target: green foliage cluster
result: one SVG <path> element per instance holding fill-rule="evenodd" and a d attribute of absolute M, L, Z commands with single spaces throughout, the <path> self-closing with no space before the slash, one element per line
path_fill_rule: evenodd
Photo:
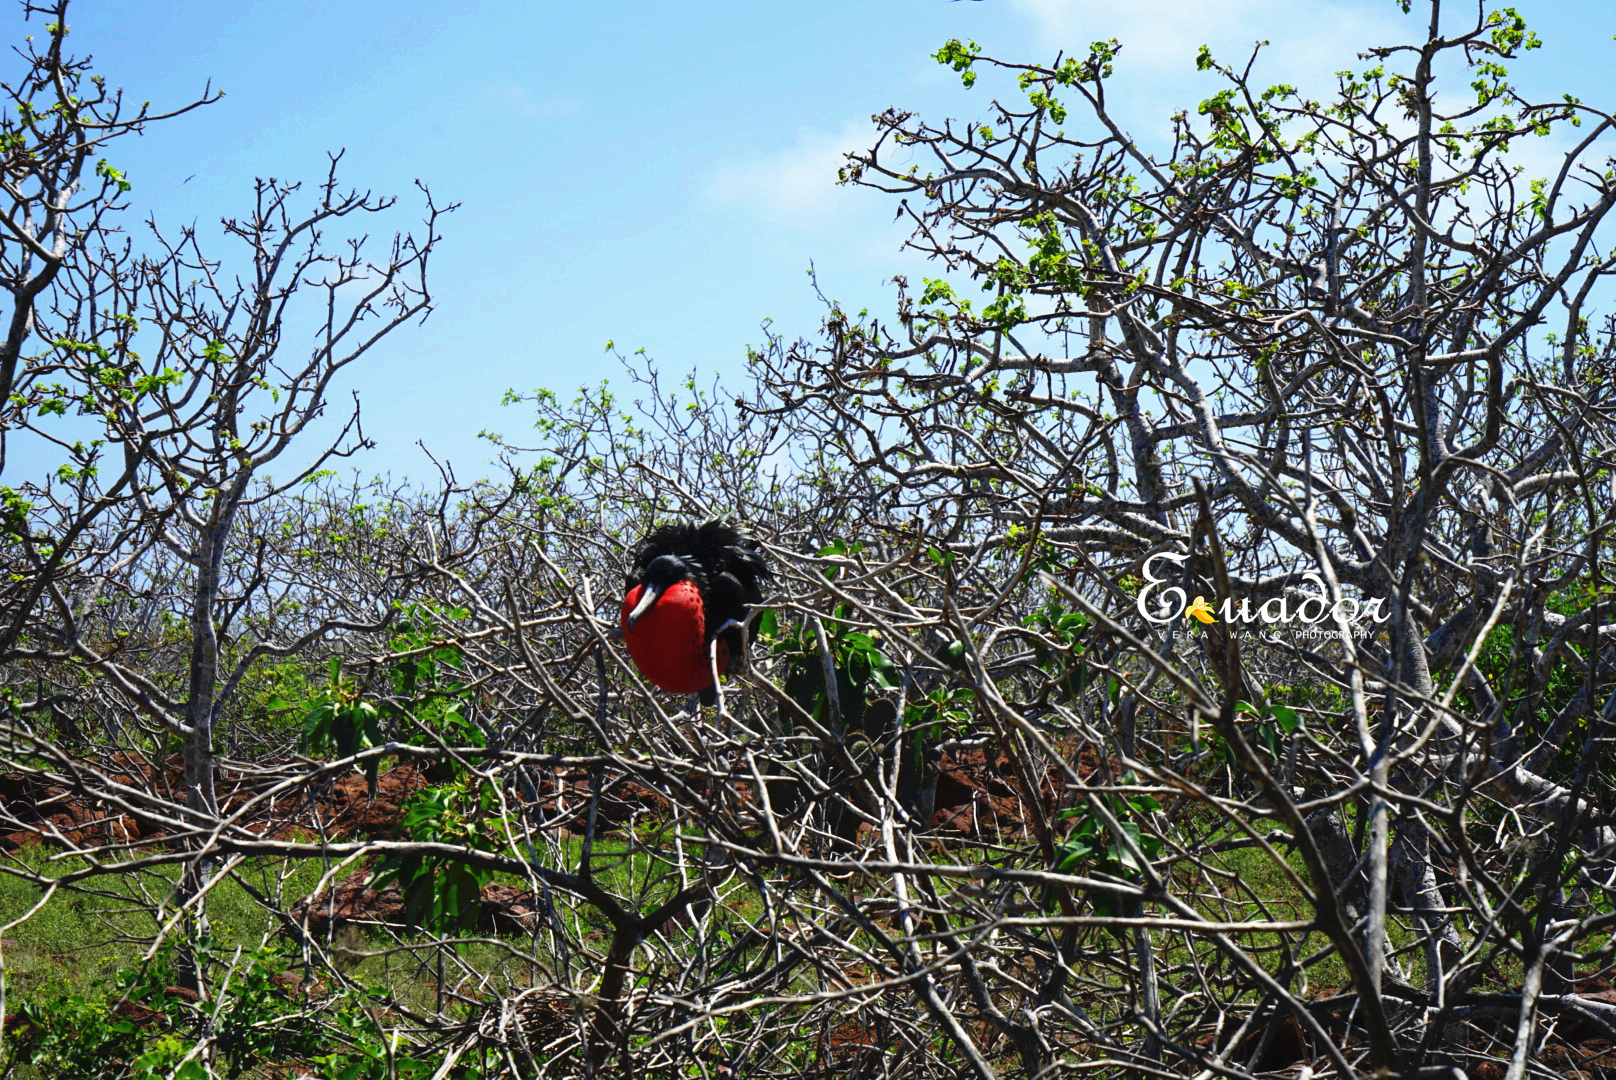
<path fill-rule="evenodd" d="M 769 652 L 788 664 L 782 685 L 786 694 L 819 722 L 833 721 L 842 731 L 862 728 L 872 694 L 897 689 L 902 678 L 871 634 L 854 628 L 851 606 L 839 605 L 824 627 L 825 643 L 835 675 L 835 687 L 840 716 L 830 718 L 824 658 L 817 631 L 807 621 L 789 629 L 781 629 L 776 612 L 768 611 L 760 618 L 759 637 L 769 643 Z M 819 550 L 819 558 L 857 555 L 865 545 L 837 539 Z M 789 731 L 796 727 L 793 712 L 782 703 L 778 712 L 782 730 Z M 834 565 L 823 570 L 826 580 L 835 581 L 841 568 Z"/>
<path fill-rule="evenodd" d="M 493 880 L 493 870 L 436 855 L 390 854 L 378 865 L 370 884 L 380 890 L 396 880 L 405 899 L 407 926 L 421 926 L 441 935 L 467 934 L 476 928 L 481 911 L 481 888 Z M 412 842 L 458 845 L 475 851 L 503 851 L 509 847 L 501 830 L 497 795 L 489 783 L 465 778 L 418 791 L 404 803 L 401 829 Z"/>
<path fill-rule="evenodd" d="M 303 744 L 307 752 L 344 758 L 391 744 L 483 747 L 486 737 L 468 714 L 473 700 L 464 675 L 465 657 L 459 647 L 441 638 L 438 621 L 456 622 L 468 617 L 466 609 L 411 605 L 403 609 L 391 632 L 388 674 L 394 693 L 375 701 L 358 680 L 342 676 L 343 658 L 330 659 L 328 683 L 306 703 L 302 725 Z M 481 912 L 480 890 L 493 878 L 493 870 L 434 855 L 394 854 L 381 861 L 372 876 L 371 887 L 381 889 L 398 882 L 405 900 L 407 925 L 448 935 L 474 930 Z M 444 766 L 449 779 L 414 793 L 403 805 L 400 829 L 411 842 L 462 845 L 475 850 L 498 851 L 507 847 L 500 830 L 498 796 L 486 781 L 471 779 L 451 758 Z M 385 754 L 371 754 L 362 763 L 373 798 Z"/>
<path fill-rule="evenodd" d="M 1060 873 L 1094 872 L 1120 881 L 1137 882 L 1144 878 L 1140 857 L 1149 860 L 1159 855 L 1164 842 L 1156 832 L 1143 830 L 1140 823 L 1147 815 L 1162 811 L 1162 806 L 1153 796 L 1141 794 L 1130 795 L 1108 794 L 1096 797 L 1104 799 L 1115 828 L 1096 812 L 1091 801 L 1059 812 L 1058 818 L 1072 821 L 1069 833 L 1056 845 L 1052 869 Z M 1099 888 L 1087 891 L 1095 915 L 1107 917 L 1126 913 L 1118 901 L 1117 894 Z M 1043 895 L 1044 910 L 1053 911 L 1057 901 L 1053 887 L 1045 887 Z M 1124 785 L 1135 783 L 1135 777 L 1123 777 Z"/>
<path fill-rule="evenodd" d="M 387 745 L 389 739 L 420 746 L 420 736 L 442 744 L 483 746 L 485 736 L 467 714 L 470 699 L 463 671 L 464 657 L 459 647 L 441 640 L 434 633 L 432 619 L 464 620 L 469 612 L 462 608 L 434 611 L 430 605 L 412 605 L 405 607 L 393 629 L 388 670 L 394 693 L 374 701 L 361 681 L 343 676 L 343 657 L 333 655 L 328 664 L 328 681 L 303 705 L 302 744 L 306 752 L 344 758 Z M 383 755 L 371 755 L 363 764 L 373 796 Z M 277 693 L 269 700 L 271 710 L 290 711 L 298 707 Z"/>
<path fill-rule="evenodd" d="M 304 1061 L 323 1080 L 382 1080 L 396 1076 L 429 1076 L 437 1064 L 421 1058 L 403 1059 L 390 1053 L 369 1016 L 381 1003 L 364 992 L 340 991 L 315 1003 L 303 996 L 297 977 L 288 977 L 286 956 L 272 948 L 216 959 L 230 974 L 202 1005 L 180 987 L 171 947 L 160 950 L 151 961 L 81 987 L 37 995 L 25 1000 L 8 1026 L 7 1046 L 14 1059 L 43 1075 L 86 1080 L 202 1080 L 211 1075 L 238 1079 L 262 1065 Z M 469 1080 L 478 1080 L 476 1069 L 450 1074 Z M 347 1047 L 330 1053 L 334 1032 Z M 209 1066 L 198 1058 L 204 1045 L 213 1056 Z M 197 1040 L 203 1030 L 210 1036 L 205 1044 Z"/>
<path fill-rule="evenodd" d="M 1033 654 L 1039 666 L 1052 675 L 1056 689 L 1068 700 L 1080 695 L 1093 680 L 1093 670 L 1079 661 L 1086 651 L 1083 638 L 1090 625 L 1090 619 L 1082 613 L 1068 610 L 1057 600 L 1051 600 L 1022 619 L 1023 625 L 1037 632 L 1032 639 Z"/>

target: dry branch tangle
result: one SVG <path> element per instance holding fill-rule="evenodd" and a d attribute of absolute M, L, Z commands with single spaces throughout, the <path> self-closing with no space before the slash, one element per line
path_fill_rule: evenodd
<path fill-rule="evenodd" d="M 1395 73 L 1347 77 L 1327 105 L 1250 85 L 1240 73 L 1158 153 L 1118 131 L 1105 106 L 1108 46 L 1069 67 L 1005 66 L 958 45 L 948 63 L 1023 78 L 969 127 L 887 112 L 847 177 L 904 196 L 917 248 L 954 274 L 901 292 L 892 323 L 830 307 L 817 340 L 768 339 L 740 392 L 664 385 L 648 362 L 627 366 L 643 393 L 633 416 L 605 391 L 532 396 L 538 444 L 499 481 L 422 490 L 321 481 L 277 493 L 250 484 L 259 466 L 197 426 L 185 398 L 263 390 L 207 354 L 228 299 L 150 279 L 150 303 L 186 332 L 187 382 L 109 420 L 138 489 L 105 477 L 30 491 L 25 531 L 6 534 L 7 773 L 142 827 L 140 859 L 193 869 L 183 894 L 197 899 L 234 859 L 320 861 L 327 901 L 364 896 L 365 860 L 416 860 L 441 876 L 503 873 L 535 916 L 476 953 L 442 945 L 432 1005 L 394 1001 L 391 1028 L 423 1054 L 494 1054 L 511 1075 L 952 1076 L 1422 1076 L 1608 1069 L 1613 777 L 1613 343 L 1596 307 L 1609 283 L 1612 117 L 1580 104 L 1526 102 L 1478 68 L 1498 124 L 1432 82 L 1433 58 L 1454 50 L 1494 63 L 1526 47 L 1503 15 L 1376 55 Z M 781 572 L 773 627 L 716 712 L 647 691 L 614 635 L 625 552 L 656 520 L 723 513 L 748 522 Z M 1229 611 L 1316 602 L 1385 614 L 1366 636 L 1330 619 L 1323 639 L 1230 625 Z M 1510 171 L 1501 142 L 1574 117 L 1585 121 L 1564 170 L 1537 187 Z M 332 761 L 293 754 L 306 705 L 322 700 L 381 718 Z M 438 214 L 429 202 L 426 239 L 391 251 L 388 328 L 428 301 L 423 272 Z M 1146 561 L 1178 554 L 1174 582 L 1215 621 L 1140 617 Z M 396 764 L 428 782 L 367 836 L 368 767 Z M 294 835 L 261 827 L 264 813 L 342 786 L 349 803 Z M 77 828 L 54 839 L 101 851 L 62 887 L 116 880 L 119 837 Z M 316 347 L 308 367 L 274 368 L 310 409 L 347 355 Z M 271 187 L 245 230 L 255 266 L 291 193 Z M 329 936 L 298 930 L 299 960 L 346 985 Z M 237 363 L 285 349 L 261 318 L 230 339 Z M 282 923 L 317 929 L 306 893 L 260 897 Z M 282 446 L 307 413 L 269 410 L 262 447 Z M 127 766 L 183 739 L 182 774 Z M 413 956 L 434 946 L 394 928 L 371 951 Z M 376 205 L 323 188 L 322 221 Z M 188 238 L 165 249 L 166 270 L 205 265 Z M 281 294 L 248 289 L 243 304 L 271 319 Z M 43 807 L 10 810 L 15 827 L 42 831 Z M 57 361 L 97 394 L 80 350 Z M 429 794 L 443 812 L 407 824 Z"/>

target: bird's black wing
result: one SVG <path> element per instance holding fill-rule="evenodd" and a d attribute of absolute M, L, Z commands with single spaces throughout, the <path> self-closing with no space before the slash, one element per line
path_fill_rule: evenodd
<path fill-rule="evenodd" d="M 763 599 L 762 583 L 770 577 L 769 569 L 756 541 L 743 530 L 721 519 L 712 519 L 694 529 L 691 557 L 704 571 L 703 599 L 709 633 L 715 633 L 727 622 L 733 621 L 742 625 L 724 630 L 722 635 L 729 648 L 732 667 L 742 665 L 751 637 L 751 624 Z"/>
<path fill-rule="evenodd" d="M 729 671 L 739 670 L 745 661 L 743 655 L 750 646 L 757 611 L 752 606 L 760 602 L 761 594 L 755 587 L 750 588 L 733 574 L 725 573 L 710 579 L 704 591 L 704 607 L 709 633 L 715 633 L 728 645 L 730 658 Z M 724 626 L 731 621 L 739 625 Z"/>
<path fill-rule="evenodd" d="M 748 605 L 755 602 L 744 585 L 735 575 L 724 573 L 709 578 L 703 598 L 705 614 L 710 632 L 715 631 L 727 621 L 744 622 L 748 619 Z"/>
<path fill-rule="evenodd" d="M 748 603 L 760 603 L 762 599 L 762 582 L 771 576 L 758 542 L 743 530 L 721 519 L 712 519 L 695 528 L 691 539 L 690 554 L 712 580 L 727 573 L 743 587 Z"/>

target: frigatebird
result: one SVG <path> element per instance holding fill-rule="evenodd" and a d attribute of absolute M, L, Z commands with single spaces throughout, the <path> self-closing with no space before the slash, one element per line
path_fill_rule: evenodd
<path fill-rule="evenodd" d="M 687 520 L 662 524 L 647 535 L 635 548 L 621 612 L 623 638 L 633 661 L 647 680 L 665 691 L 684 694 L 699 693 L 704 704 L 712 704 L 717 696 L 714 677 L 742 664 L 749 643 L 752 617 L 763 598 L 762 583 L 771 576 L 759 543 L 742 529 L 716 517 L 700 524 Z"/>

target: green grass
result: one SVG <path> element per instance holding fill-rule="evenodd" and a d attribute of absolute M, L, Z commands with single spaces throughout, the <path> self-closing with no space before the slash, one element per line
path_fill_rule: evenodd
<path fill-rule="evenodd" d="M 128 874 L 111 873 L 83 884 L 79 891 L 61 890 L 27 920 L 5 933 L 4 960 L 9 1013 L 28 1000 L 46 1001 L 65 992 L 106 997 L 107 979 L 137 964 L 159 926 L 150 911 L 171 895 L 176 867 Z M 383 992 L 403 1008 L 422 1013 L 465 1011 L 489 996 L 553 982 L 563 961 L 555 952 L 551 933 L 467 944 L 444 958 L 442 981 L 430 936 L 395 929 L 351 929 L 330 943 L 346 978 Z M 1265 917 L 1253 898 L 1261 898 L 1273 918 L 1306 918 L 1312 913 L 1284 870 L 1263 850 L 1246 847 L 1208 858 L 1228 875 L 1215 878 L 1217 894 L 1192 901 L 1204 916 L 1218 920 Z M 632 840 L 618 833 L 595 842 L 595 879 L 610 893 L 644 913 L 672 896 L 680 881 L 656 846 L 673 844 L 672 830 L 663 826 Z M 267 943 L 283 942 L 288 962 L 297 963 L 279 921 L 234 880 L 226 878 L 210 891 L 208 908 L 217 957 L 228 959 L 238 946 L 249 953 Z M 314 890 L 327 866 L 319 861 L 252 860 L 236 871 L 259 891 L 287 907 Z M 765 918 L 765 905 L 753 882 L 733 877 L 709 918 L 732 933 Z M 604 953 L 612 931 L 605 918 L 586 905 L 569 906 L 558 899 L 557 908 L 570 923 L 568 935 L 598 956 Z M 1217 966 L 1207 942 L 1177 933 L 1155 932 L 1151 937 L 1163 971 L 1191 963 L 1193 952 Z M 40 887 L 9 874 L 0 874 L 0 922 L 16 920 L 40 900 Z M 1340 957 L 1331 954 L 1310 967 L 1291 987 L 1308 994 L 1350 985 Z M 1282 967 L 1281 935 L 1255 932 L 1233 935 L 1271 973 Z M 11 858 L 11 865 L 54 876 L 83 866 L 78 859 L 52 859 L 50 849 L 31 848 Z M 544 863 L 576 873 L 583 841 L 567 835 L 535 853 Z M 563 982 L 584 987 L 599 974 L 596 962 L 573 951 Z M 1119 986 L 1129 978 L 1125 968 L 1098 961 L 1083 975 L 1094 986 Z M 1322 934 L 1292 935 L 1295 956 L 1304 959 L 1328 944 Z M 1177 871 L 1172 884 L 1179 895 L 1213 891 L 1204 876 L 1190 888 L 1186 871 Z M 1412 981 L 1423 979 L 1423 956 L 1410 953 L 1403 962 Z M 654 964 L 663 955 L 651 941 L 637 954 L 636 965 Z M 956 861 L 973 845 L 964 843 L 932 852 L 931 856 Z M 1115 953 L 1115 944 L 1098 928 L 1086 933 L 1090 943 Z M 1387 929 L 1395 948 L 1413 939 L 1395 920 Z M 859 946 L 880 950 L 864 931 L 850 924 L 846 929 Z M 1306 881 L 1300 855 L 1289 852 L 1285 863 Z M 814 989 L 807 967 L 793 975 L 803 991 Z M 525 890 L 526 878 L 500 874 L 496 880 Z M 877 882 L 845 881 L 851 895 Z M 689 846 L 686 859 L 699 864 L 699 847 Z"/>
<path fill-rule="evenodd" d="M 8 997 L 26 996 L 45 989 L 86 991 L 92 981 L 137 964 L 160 927 L 151 910 L 171 896 L 177 869 L 168 867 L 131 874 L 109 874 L 60 889 L 33 915 L 6 932 L 3 948 Z M 250 952 L 276 939 L 282 924 L 235 881 L 227 878 L 209 891 L 208 914 L 216 947 L 230 953 L 238 946 Z M 237 871 L 262 893 L 283 896 L 288 904 L 312 890 L 323 869 L 315 861 L 292 867 L 268 860 L 242 864 Z M 0 922 L 9 923 L 25 915 L 44 893 L 39 885 L 5 872 L 0 875 Z M 6 862 L 52 878 L 83 868 L 83 862 L 75 858 L 52 860 L 48 848 L 34 847 L 7 858 Z"/>

